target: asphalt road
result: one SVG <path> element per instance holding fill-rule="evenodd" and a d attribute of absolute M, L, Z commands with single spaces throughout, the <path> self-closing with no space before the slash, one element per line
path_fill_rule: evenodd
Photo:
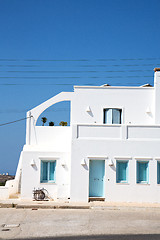
<path fill-rule="evenodd" d="M 93 240 L 91 239 L 100 240 L 106 239 L 109 240 L 130 240 L 135 239 L 148 240 L 160 239 L 160 209 L 144 209 L 146 208 L 138 209 L 116 209 L 118 208 L 106 209 L 102 208 L 98 209 L 72 210 L 64 209 L 66 210 L 42 209 L 37 210 L 27 209 L 2 209 L 0 211 L 0 239 L 36 239 L 40 240 L 44 239 L 49 240 L 72 240 L 76 239 L 81 240 Z"/>
<path fill-rule="evenodd" d="M 16 239 L 19 240 L 158 240 L 160 239 L 160 235 L 159 234 L 157 235 L 105 235 L 85 236 L 74 236 L 56 237 L 38 238 Z"/>

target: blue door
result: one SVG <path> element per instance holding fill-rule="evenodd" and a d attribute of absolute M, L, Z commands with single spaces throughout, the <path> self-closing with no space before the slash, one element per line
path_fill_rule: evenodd
<path fill-rule="evenodd" d="M 105 162 L 104 160 L 90 160 L 89 169 L 89 197 L 103 197 L 104 195 L 104 184 Z"/>

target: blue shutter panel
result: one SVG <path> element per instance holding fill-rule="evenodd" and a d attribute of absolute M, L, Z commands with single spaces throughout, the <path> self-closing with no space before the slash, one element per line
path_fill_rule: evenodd
<path fill-rule="evenodd" d="M 147 180 L 146 176 L 147 178 L 147 171 L 146 173 L 147 169 L 146 163 L 140 163 L 140 181 L 146 182 L 145 181 Z"/>
<path fill-rule="evenodd" d="M 122 180 L 125 181 L 126 181 L 126 175 L 127 163 L 122 163 Z"/>
<path fill-rule="evenodd" d="M 41 182 L 44 182 L 55 181 L 55 171 L 56 161 L 41 161 Z"/>
<path fill-rule="evenodd" d="M 112 109 L 112 123 L 115 124 L 120 124 L 121 122 L 121 110 L 119 109 Z"/>
<path fill-rule="evenodd" d="M 49 175 L 49 179 L 50 181 L 54 181 L 55 179 L 54 180 L 55 166 L 55 162 L 50 162 L 50 168 Z"/>
<path fill-rule="evenodd" d="M 42 162 L 42 179 L 43 181 L 47 181 L 48 179 L 48 162 Z"/>
<path fill-rule="evenodd" d="M 112 109 L 105 109 L 104 112 L 104 123 L 111 124 L 112 124 Z"/>
<path fill-rule="evenodd" d="M 104 109 L 104 123 L 109 124 L 121 124 L 121 111 L 122 113 L 121 109 Z"/>
<path fill-rule="evenodd" d="M 148 181 L 148 162 L 137 162 L 137 182 L 140 183 L 144 183 L 142 182 L 147 183 Z"/>
<path fill-rule="evenodd" d="M 160 184 L 160 162 L 157 162 L 157 183 Z"/>
<path fill-rule="evenodd" d="M 127 182 L 127 170 L 128 162 L 117 162 L 117 182 Z"/>

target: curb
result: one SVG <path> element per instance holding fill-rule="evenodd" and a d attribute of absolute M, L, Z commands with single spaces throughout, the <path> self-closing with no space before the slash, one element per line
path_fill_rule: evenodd
<path fill-rule="evenodd" d="M 7 203 L 2 203 L 1 201 L 0 206 L 0 208 L 7 208 L 26 209 L 30 209 L 34 210 L 41 209 L 83 209 L 89 209 L 94 210 L 98 209 L 105 210 L 143 210 L 155 210 L 160 211 L 160 204 L 158 205 L 124 205 L 110 204 L 106 205 L 100 204 L 78 204 L 71 204 L 55 203 L 47 204 L 39 203 L 32 204 L 34 203 L 13 203 L 15 202 Z"/>
<path fill-rule="evenodd" d="M 2 204 L 1 202 L 0 207 L 1 208 L 16 208 L 17 206 L 17 204 L 13 203 L 9 204 L 11 203 L 7 204 Z"/>

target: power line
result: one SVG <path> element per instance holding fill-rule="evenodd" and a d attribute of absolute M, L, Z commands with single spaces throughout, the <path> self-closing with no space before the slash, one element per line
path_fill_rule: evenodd
<path fill-rule="evenodd" d="M 60 71 L 52 70 L 47 70 L 33 71 L 29 70 L 31 71 L 24 71 L 16 70 L 0 71 L 0 72 L 5 73 L 5 72 L 10 73 L 103 73 L 118 72 L 118 73 L 121 72 L 143 72 L 148 71 L 146 72 L 151 72 L 151 71 L 147 69 L 141 70 L 143 69 L 136 69 L 138 70 L 134 69 L 136 70 L 107 70 L 103 71 L 91 70 L 85 71 L 81 70 L 83 71 L 72 70 L 62 71 L 64 70 Z"/>
<path fill-rule="evenodd" d="M 43 76 L 43 77 L 41 76 L 37 77 L 39 76 L 34 77 L 36 76 L 24 76 L 16 77 L 0 76 L 0 79 L 72 79 L 91 78 L 91 79 L 94 78 L 98 79 L 109 78 L 132 78 L 136 77 L 135 78 L 139 77 L 139 78 L 141 77 L 148 78 L 152 77 L 152 75 L 138 76 L 139 75 L 135 76 L 129 75 L 131 76 Z"/>
<path fill-rule="evenodd" d="M 37 84 L 29 83 L 31 84 L 23 83 L 25 84 L 21 83 L 23 84 L 19 83 L 3 83 L 1 84 L 0 82 L 0 86 L 33 86 L 37 87 L 42 86 L 83 86 L 81 85 L 86 86 L 97 86 L 96 83 L 86 83 L 88 84 L 84 83 L 86 84 L 83 83 L 79 84 L 81 83 L 77 84 L 79 83 L 64 84 L 60 84 L 44 83 L 35 83 Z M 125 86 L 126 84 L 129 85 L 135 85 L 135 82 L 125 82 Z M 122 82 L 113 82 L 114 85 L 113 86 L 118 85 L 118 86 L 122 84 Z M 140 82 L 136 82 L 136 87 L 137 85 L 141 85 L 144 83 Z M 109 84 L 112 86 L 112 84 L 111 82 L 106 82 Z M 105 83 L 100 84 L 102 85 Z"/>
<path fill-rule="evenodd" d="M 146 66 L 151 66 L 160 65 L 160 63 L 156 64 L 158 63 L 154 64 L 156 63 L 151 63 L 147 64 L 143 63 L 145 64 L 122 64 L 124 65 L 120 64 L 116 64 L 104 65 L 105 64 L 101 65 L 103 64 L 97 65 L 78 65 L 81 67 L 112 67 L 110 66 L 115 67 L 131 67 L 129 66 L 133 67 Z"/>
<path fill-rule="evenodd" d="M 88 65 L 87 64 L 83 65 L 21 65 L 23 64 L 19 65 L 15 64 L 13 66 L 13 64 L 11 65 L 1 64 L 0 67 L 20 67 L 24 68 L 22 67 L 33 68 L 40 68 L 38 67 L 43 68 L 41 67 L 50 68 L 54 68 L 71 67 L 86 67 L 90 68 L 95 67 L 131 67 L 129 66 L 133 67 L 150 66 L 154 67 L 155 66 L 160 65 L 160 63 L 151 63 L 135 64 L 104 64 L 106 65 L 102 64 L 93 64 L 95 63 Z"/>
<path fill-rule="evenodd" d="M 34 116 L 31 116 L 27 117 L 20 119 L 14 121 L 1 124 L 0 125 L 1 126 L 7 125 L 18 122 L 24 120 L 28 119 L 29 118 L 33 117 Z"/>
<path fill-rule="evenodd" d="M 5 114 L 8 113 L 23 113 L 29 111 L 26 109 L 20 109 L 22 110 L 18 109 L 9 109 L 5 110 L 0 110 L 0 114 L 5 113 Z M 47 109 L 47 112 L 55 112 L 66 111 L 69 109 L 67 108 L 59 108 L 53 109 L 55 108 L 51 109 Z"/>
<path fill-rule="evenodd" d="M 160 58 L 127 58 L 123 59 L 123 58 L 118 59 L 114 58 L 112 59 L 97 59 L 97 61 L 118 61 L 116 60 L 125 61 L 136 61 L 139 60 L 137 61 L 150 60 L 156 60 L 160 59 Z"/>
<path fill-rule="evenodd" d="M 48 83 L 34 83 L 36 84 L 32 83 L 31 84 L 25 83 L 0 83 L 0 86 L 24 86 L 22 85 L 27 86 L 40 86 L 40 85 L 44 86 L 44 85 L 48 86 L 52 85 L 53 86 L 72 86 L 76 84 L 74 83 L 67 84 L 65 83 L 60 84 Z M 86 84 L 79 84 L 82 85 L 93 85 L 96 83 L 92 84 L 94 83 L 86 83 L 88 84 L 84 83 Z M 77 83 L 76 85 L 78 85 Z"/>
<path fill-rule="evenodd" d="M 0 59 L 0 61 L 2 61 L 7 62 L 5 61 L 14 62 L 24 62 L 22 61 L 27 62 L 79 62 L 96 61 L 142 61 L 146 60 L 144 61 L 153 60 L 158 60 L 160 59 L 159 57 L 155 57 L 151 58 L 145 57 L 147 58 L 110 58 L 94 59 L 16 59 L 12 58 L 4 59 Z"/>
<path fill-rule="evenodd" d="M 75 85 L 73 83 L 71 84 L 61 83 L 63 84 L 46 83 L 34 83 L 36 84 L 32 83 L 31 84 L 25 83 L 0 83 L 0 86 L 13 86 L 11 85 L 16 86 L 18 85 L 21 86 L 25 85 L 26 87 L 26 85 L 31 86 L 46 85 L 61 86 L 70 86 Z M 91 84 L 89 83 L 87 84 L 82 84 L 85 85 Z"/>
<path fill-rule="evenodd" d="M 91 61 L 88 59 L 72 59 L 74 60 L 70 59 L 0 59 L 0 61 L 4 61 L 5 63 L 5 61 L 12 62 L 80 62 Z"/>

